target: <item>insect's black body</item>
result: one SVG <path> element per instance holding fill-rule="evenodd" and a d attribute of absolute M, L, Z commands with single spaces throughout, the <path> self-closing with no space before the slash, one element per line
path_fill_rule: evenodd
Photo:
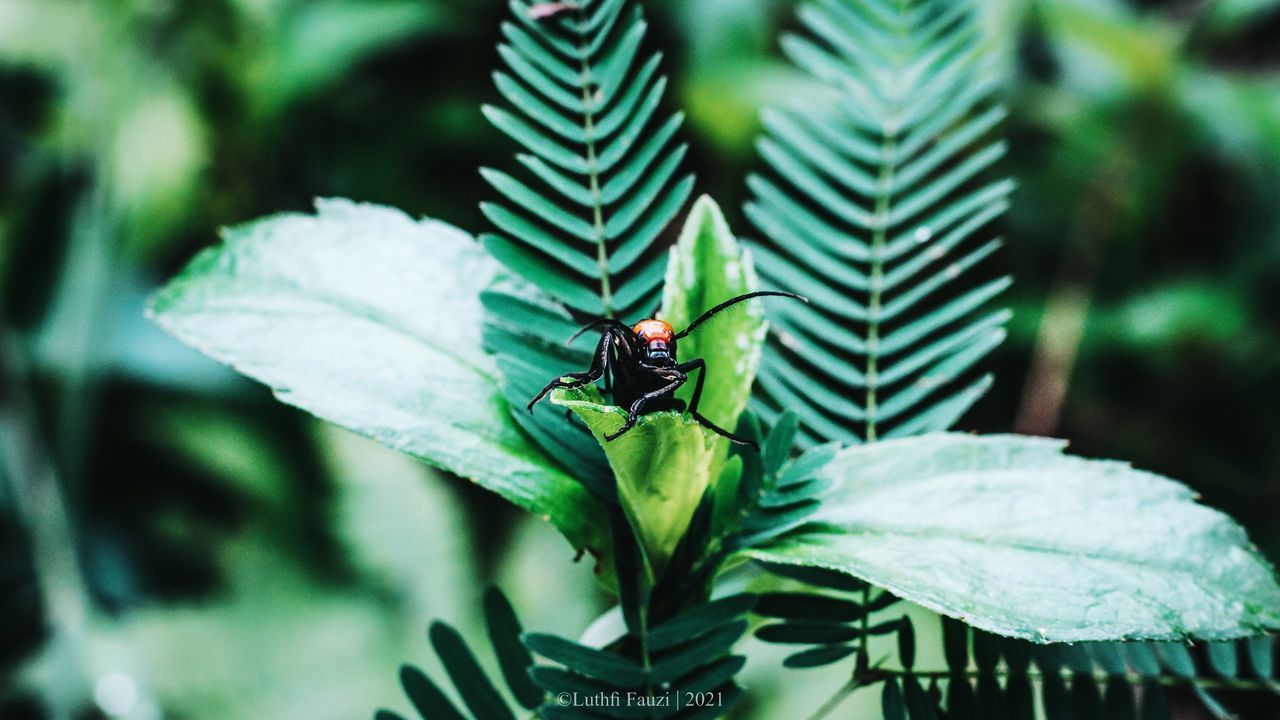
<path fill-rule="evenodd" d="M 635 351 L 627 347 L 627 342 L 610 338 L 613 356 L 608 363 L 608 376 L 607 387 L 614 403 L 621 407 L 629 407 L 644 396 L 651 395 L 671 384 L 675 378 L 674 363 L 666 366 L 643 364 L 637 361 Z M 685 403 L 674 396 L 673 392 L 668 396 L 657 395 L 644 403 L 638 414 L 646 414 L 667 410 L 684 411 Z"/>
<path fill-rule="evenodd" d="M 677 333 L 667 322 L 654 319 L 643 320 L 630 327 L 615 319 L 601 319 L 587 325 L 577 334 L 602 326 L 604 331 L 596 348 L 590 368 L 584 372 L 570 372 L 551 381 L 529 404 L 529 410 L 550 391 L 557 388 L 573 388 L 604 380 L 604 390 L 611 395 L 614 405 L 628 409 L 628 419 L 620 429 L 605 438 L 611 441 L 629 430 L 641 415 L 667 410 L 684 411 L 687 404 L 675 396 L 675 391 L 688 380 L 691 373 L 698 371 L 693 392 L 687 407 L 689 413 L 700 424 L 736 443 L 754 445 L 751 441 L 741 438 L 714 424 L 697 412 L 705 377 L 705 361 L 700 358 L 681 363 L 677 361 L 677 342 L 710 318 L 734 304 L 759 296 L 781 296 L 804 300 L 801 296 L 783 292 L 763 291 L 742 295 L 719 304 L 696 319 L 684 330 Z"/>

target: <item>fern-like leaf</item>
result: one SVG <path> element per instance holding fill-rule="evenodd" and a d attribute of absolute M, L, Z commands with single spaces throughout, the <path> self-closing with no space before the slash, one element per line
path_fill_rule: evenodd
<path fill-rule="evenodd" d="M 820 593 L 807 590 L 801 592 L 774 592 L 761 595 L 755 610 L 757 614 L 775 620 L 758 628 L 756 634 L 760 640 L 776 644 L 810 646 L 792 654 L 784 660 L 784 666 L 794 668 L 819 667 L 836 662 L 856 652 L 874 637 L 898 634 L 903 665 L 914 652 L 914 635 L 906 616 L 871 620 L 872 615 L 888 609 L 900 602 L 898 598 L 884 591 L 864 602 L 857 598 L 837 593 Z"/>
<path fill-rule="evenodd" d="M 554 636 L 538 634 L 525 635 L 525 642 L 531 650 L 555 664 L 533 666 L 531 679 L 553 697 L 582 697 L 584 703 L 598 697 L 655 698 L 651 701 L 632 700 L 624 707 L 598 708 L 610 716 L 649 718 L 678 717 L 691 717 L 703 712 L 708 717 L 718 717 L 727 712 L 742 692 L 733 679 L 745 664 L 745 656 L 731 654 L 732 648 L 748 627 L 744 616 L 756 599 L 750 595 L 736 595 L 709 602 L 643 631 L 643 638 L 631 636 L 628 641 L 644 645 L 647 661 L 642 663 Z M 718 701 L 704 707 L 681 708 L 682 699 L 713 692 Z M 588 717 L 556 705 L 543 706 L 542 717 Z"/>
<path fill-rule="evenodd" d="M 1037 693 L 1048 717 L 1171 718 L 1165 690 L 1187 688 L 1212 717 L 1232 717 L 1231 710 L 1216 696 L 1220 690 L 1258 690 L 1277 687 L 1273 661 L 1276 645 L 1275 638 L 1259 637 L 1233 642 L 1210 642 L 1191 647 L 1178 643 L 1128 642 L 1035 645 L 1025 641 L 998 637 L 969 627 L 951 618 L 942 618 L 947 673 L 934 673 L 947 687 L 942 706 L 951 717 L 1033 717 Z"/>
<path fill-rule="evenodd" d="M 458 706 L 438 683 L 420 670 L 406 664 L 399 675 L 408 699 L 424 720 L 515 720 L 515 704 L 547 718 L 586 716 L 560 701 L 546 702 L 547 693 L 579 695 L 583 704 L 599 704 L 602 699 L 640 695 L 666 700 L 649 708 L 637 701 L 616 709 L 626 717 L 663 718 L 684 710 L 680 717 L 718 716 L 729 709 L 742 692 L 732 679 L 745 666 L 745 657 L 731 654 L 732 647 L 748 628 L 744 616 L 755 603 L 755 597 L 745 593 L 708 602 L 655 625 L 638 627 L 640 637 L 632 636 L 624 642 L 641 642 L 647 662 L 641 664 L 620 654 L 592 648 L 558 636 L 538 633 L 521 634 L 521 627 L 506 597 L 493 588 L 485 595 L 484 610 L 491 643 L 508 694 L 486 674 L 468 644 L 456 630 L 441 622 L 433 623 L 427 636 L 462 704 Z M 681 709 L 679 699 L 714 692 L 716 705 Z M 376 720 L 404 720 L 392 711 L 380 710 L 375 715 Z M 556 665 L 534 665 L 530 650 Z"/>
<path fill-rule="evenodd" d="M 627 633 L 603 650 L 545 634 L 525 634 L 524 641 L 529 650 L 553 664 L 536 664 L 529 673 L 534 683 L 560 702 L 544 704 L 539 711 L 542 718 L 571 718 L 598 717 L 596 711 L 610 717 L 663 718 L 719 717 L 729 710 L 742 692 L 733 679 L 745 664 L 745 657 L 731 654 L 733 646 L 749 627 L 745 616 L 755 604 L 755 595 L 742 594 L 706 601 L 705 595 L 693 596 L 675 586 L 664 592 L 650 583 L 641 562 L 641 550 L 620 509 L 611 507 L 610 520 L 619 599 Z M 688 707 L 688 697 L 713 692 L 714 703 Z M 595 699 L 591 713 L 563 703 L 563 698 L 579 698 L 582 706 Z M 610 705 L 607 698 L 629 698 L 622 706 Z"/>
<path fill-rule="evenodd" d="M 549 403 L 542 403 L 529 413 L 526 406 L 548 380 L 571 368 L 585 368 L 591 363 L 590 351 L 596 339 L 584 336 L 570 348 L 563 341 L 574 333 L 578 325 L 565 309 L 542 295 L 514 282 L 500 282 L 480 295 L 485 310 L 484 341 L 486 350 L 494 355 L 503 380 L 503 392 L 513 419 L 553 458 L 563 462 L 565 469 L 576 477 L 597 497 L 607 502 L 613 502 L 612 473 L 601 448 L 584 424 L 570 420 L 564 411 Z"/>
<path fill-rule="evenodd" d="M 486 348 L 496 356 L 514 419 L 553 457 L 569 460 L 565 467 L 605 501 L 611 499 L 611 475 L 602 451 L 585 427 L 546 402 L 528 414 L 523 407 L 551 376 L 589 364 L 593 339 L 584 336 L 571 349 L 561 345 L 577 327 L 574 316 L 640 317 L 656 307 L 667 262 L 657 240 L 692 193 L 692 178 L 678 171 L 687 147 L 674 139 L 683 118 L 678 115 L 661 119 L 657 113 L 667 81 L 658 74 L 661 54 L 646 55 L 640 50 L 646 28 L 638 5 L 628 0 L 588 0 L 584 2 L 531 4 L 517 0 L 510 4 L 515 18 L 502 26 L 504 41 L 498 49 L 504 67 L 494 74 L 495 84 L 509 107 L 485 106 L 484 115 L 527 150 L 517 156 L 519 169 L 480 171 L 501 198 L 481 207 L 498 232 L 481 237 L 487 248 L 523 282 L 506 282 L 484 293 Z"/>
<path fill-rule="evenodd" d="M 1272 674 L 1275 638 L 1260 637 L 1234 642 L 1216 642 L 1190 647 L 1178 643 L 1114 642 L 1039 645 L 986 633 L 951 618 L 942 617 L 942 638 L 947 670 L 923 670 L 915 666 L 915 637 L 905 616 L 898 627 L 898 656 L 901 669 L 874 667 L 862 675 L 864 683 L 884 682 L 882 701 L 884 717 L 910 720 L 1011 718 L 1026 719 L 1106 718 L 1116 720 L 1160 720 L 1172 717 L 1165 692 L 1180 691 L 1196 699 L 1212 718 L 1235 718 L 1228 704 L 1218 697 L 1219 690 L 1258 690 L 1276 686 Z M 759 597 L 756 613 L 794 619 L 807 610 L 812 618 L 802 640 L 819 641 L 823 634 L 813 631 L 824 623 L 827 638 L 840 639 L 837 620 L 847 620 L 856 606 L 833 596 L 765 594 Z M 840 645 L 830 643 L 790 656 L 788 667 L 809 667 L 836 661 Z M 764 625 L 758 633 L 763 639 L 784 642 L 776 638 L 787 624 Z M 804 627 L 792 620 L 796 636 Z M 1272 717 L 1275 702 L 1263 712 Z"/>
<path fill-rule="evenodd" d="M 405 665 L 400 670 L 401 685 L 411 703 L 424 720 L 513 720 L 516 716 L 508 700 L 484 671 L 467 643 L 455 629 L 442 622 L 434 622 L 428 633 L 429 640 L 467 712 L 463 714 L 437 683 L 416 667 Z M 521 642 L 521 626 L 508 600 L 497 588 L 489 588 L 484 599 L 484 614 L 491 644 L 511 699 L 521 707 L 531 709 L 539 707 L 545 698 L 542 690 L 533 683 L 529 676 L 532 658 Z M 398 715 L 386 710 L 375 713 L 375 720 L 404 720 Z"/>
<path fill-rule="evenodd" d="M 517 274 L 567 306 L 586 315 L 631 317 L 644 314 L 656 305 L 666 261 L 655 242 L 688 200 L 694 180 L 679 170 L 687 146 L 674 142 L 683 116 L 658 117 L 666 79 L 658 74 L 661 54 L 643 55 L 641 46 L 647 27 L 638 4 L 628 0 L 578 0 L 574 3 L 534 4 L 511 0 L 515 20 L 502 25 L 504 41 L 498 50 L 506 67 L 494 74 L 495 84 L 509 107 L 485 106 L 483 112 L 493 124 L 523 146 L 518 174 L 487 168 L 481 173 L 503 199 L 481 205 L 484 213 L 499 231 L 481 238 L 490 252 Z"/>
<path fill-rule="evenodd" d="M 998 83 L 966 3 L 953 0 L 814 0 L 799 10 L 806 35 L 784 37 L 783 49 L 797 65 L 829 84 L 834 92 L 825 114 L 811 108 L 766 111 L 759 151 L 770 171 L 748 178 L 752 198 L 745 211 L 764 237 L 753 249 L 766 284 L 810 296 L 812 304 L 777 309 L 773 314 L 773 347 L 762 368 L 760 414 L 771 422 L 784 407 L 800 412 L 802 445 L 834 440 L 851 443 L 948 429 L 991 384 L 988 376 L 973 377 L 972 368 L 1003 340 L 1007 312 L 983 309 L 1010 281 L 1001 277 L 963 288 L 956 280 L 981 264 L 1001 243 L 985 237 L 986 229 L 1006 208 L 1011 181 L 985 179 L 989 169 L 1005 152 L 1005 144 L 989 138 L 1005 112 L 990 99 Z"/>

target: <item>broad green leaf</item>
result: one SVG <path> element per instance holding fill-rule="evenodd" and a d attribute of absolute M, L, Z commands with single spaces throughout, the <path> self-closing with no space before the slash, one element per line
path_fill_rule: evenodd
<path fill-rule="evenodd" d="M 771 549 L 750 552 L 759 559 L 839 570 L 883 587 L 902 597 L 994 633 L 1042 642 L 1130 639 L 1232 639 L 1280 627 L 1280 592 L 1275 573 L 1229 516 L 1197 503 L 1195 494 L 1183 484 L 1118 463 L 1065 456 L 1061 441 L 1012 436 L 937 434 L 842 450 L 819 474 L 842 483 L 815 518 L 845 530 L 794 537 Z"/>
<path fill-rule="evenodd" d="M 657 574 L 664 567 L 686 529 L 718 466 L 714 468 L 719 437 L 685 414 L 666 411 L 641 416 L 633 428 L 610 442 L 604 438 L 621 428 L 627 417 L 623 409 L 603 403 L 598 393 L 590 390 L 559 390 L 551 393 L 552 402 L 570 409 L 582 419 L 602 446 L 615 475 L 619 497 L 631 523 L 642 543 L 652 570 Z"/>
<path fill-rule="evenodd" d="M 492 359 L 482 351 L 480 292 L 493 278 L 498 267 L 467 234 L 436 220 L 415 221 L 397 210 L 341 200 L 321 200 L 315 215 L 283 214 L 224 231 L 224 243 L 201 252 L 181 274 L 154 296 L 149 312 L 154 320 L 175 337 L 270 387 L 282 401 L 471 480 L 553 523 L 576 547 L 604 547 L 602 513 L 587 491 L 536 448 L 515 424 L 502 397 Z"/>
<path fill-rule="evenodd" d="M 694 205 L 669 260 L 660 317 L 679 330 L 686 327 L 703 312 L 730 298 L 756 290 L 758 285 L 750 253 L 740 246 L 730 230 L 722 212 L 712 199 L 703 195 Z M 722 428 L 733 429 L 749 400 L 767 330 L 762 301 L 757 299 L 732 307 L 679 342 L 678 355 L 682 362 L 701 357 L 706 363 L 706 379 L 699 407 L 701 414 Z M 696 378 L 692 377 L 678 395 L 687 401 L 691 398 Z M 727 441 L 718 441 L 721 446 L 727 447 Z"/>

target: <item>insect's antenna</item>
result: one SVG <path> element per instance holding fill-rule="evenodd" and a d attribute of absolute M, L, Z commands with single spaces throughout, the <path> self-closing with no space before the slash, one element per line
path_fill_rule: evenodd
<path fill-rule="evenodd" d="M 702 324 L 724 310 L 738 303 L 757 297 L 772 296 L 787 297 L 807 303 L 808 299 L 800 295 L 783 291 L 756 291 L 732 298 L 717 305 L 705 312 L 696 319 L 685 329 L 675 335 L 675 339 L 686 337 Z"/>
<path fill-rule="evenodd" d="M 571 345 L 573 341 L 585 333 L 593 329 L 604 326 L 608 326 L 617 329 L 621 329 L 630 332 L 630 328 L 624 323 L 612 318 L 600 318 L 592 321 L 575 332 L 565 343 L 566 346 Z"/>

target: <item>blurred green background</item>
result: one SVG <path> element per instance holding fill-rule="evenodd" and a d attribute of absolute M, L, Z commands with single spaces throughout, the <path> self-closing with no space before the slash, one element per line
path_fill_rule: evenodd
<path fill-rule="evenodd" d="M 366 718 L 379 704 L 403 709 L 394 670 L 404 660 L 428 665 L 423 631 L 433 616 L 475 630 L 478 593 L 490 581 L 508 590 L 529 627 L 576 636 L 608 603 L 553 530 L 474 488 L 275 403 L 267 392 L 170 340 L 142 318 L 145 296 L 225 226 L 282 210 L 306 210 L 314 196 L 343 196 L 393 205 L 479 231 L 485 189 L 476 167 L 507 164 L 513 147 L 481 118 L 479 104 L 496 98 L 489 79 L 504 3 L 490 0 L 0 0 L 0 718 Z M 1000 0 L 980 3 L 995 52 L 1008 67 L 1010 172 L 1020 183 L 999 261 L 1014 277 L 1012 338 L 996 357 L 997 386 L 960 428 L 1061 435 L 1084 455 L 1121 458 L 1185 481 L 1241 520 L 1271 559 L 1280 558 L 1280 2 L 1272 0 Z M 652 0 L 650 43 L 665 50 L 701 190 L 718 198 L 741 234 L 750 235 L 740 210 L 760 106 L 814 91 L 776 52 L 778 33 L 792 26 L 793 3 L 783 0 Z M 737 717 L 782 718 L 810 711 L 838 685 L 841 672 L 777 672 L 778 650 L 758 646 L 744 679 L 751 690 Z"/>

